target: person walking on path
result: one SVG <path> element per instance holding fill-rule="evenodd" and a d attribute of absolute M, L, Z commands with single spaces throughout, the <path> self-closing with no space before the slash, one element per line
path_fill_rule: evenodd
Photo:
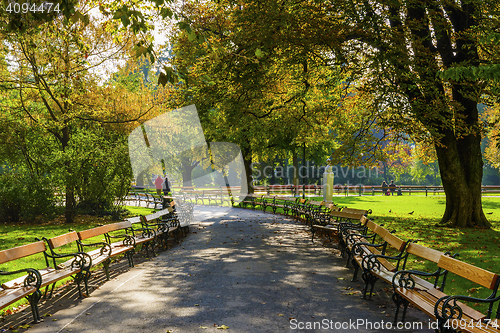
<path fill-rule="evenodd" d="M 170 194 L 171 190 L 167 176 L 165 176 L 163 184 L 163 192 L 165 196 L 168 196 Z"/>
<path fill-rule="evenodd" d="M 158 195 L 161 195 L 162 187 L 163 182 L 164 182 L 163 178 L 159 175 L 158 175 L 154 183 L 155 183 L 155 187 Z"/>

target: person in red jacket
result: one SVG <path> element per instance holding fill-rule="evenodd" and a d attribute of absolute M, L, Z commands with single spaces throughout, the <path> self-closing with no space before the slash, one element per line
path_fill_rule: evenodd
<path fill-rule="evenodd" d="M 162 177 L 159 174 L 158 176 L 155 180 L 155 187 L 158 195 L 161 195 L 162 189 L 162 185 L 164 181 Z"/>

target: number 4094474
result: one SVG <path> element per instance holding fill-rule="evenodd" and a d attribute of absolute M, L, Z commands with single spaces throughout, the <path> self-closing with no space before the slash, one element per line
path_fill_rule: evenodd
<path fill-rule="evenodd" d="M 9 2 L 9 3 L 5 9 L 6 12 L 18 14 L 21 13 L 25 14 L 29 12 L 32 13 L 50 13 L 55 12 L 59 13 L 60 11 L 59 7 L 59 3 L 44 2 L 45 3 L 38 4 L 26 2 L 22 3 L 13 2 Z"/>

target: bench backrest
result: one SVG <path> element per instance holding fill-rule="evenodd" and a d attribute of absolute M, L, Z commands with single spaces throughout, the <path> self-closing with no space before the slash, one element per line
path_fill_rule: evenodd
<path fill-rule="evenodd" d="M 372 221 L 374 220 L 367 220 L 366 222 L 366 226 L 370 231 L 375 232 L 376 228 L 380 226 L 374 222 Z"/>
<path fill-rule="evenodd" d="M 341 218 L 354 219 L 358 220 L 364 215 L 360 213 L 345 212 L 343 208 L 341 211 L 331 211 L 330 214 L 331 216 Z"/>
<path fill-rule="evenodd" d="M 368 211 L 366 210 L 352 208 L 348 208 L 346 207 L 342 209 L 342 212 L 354 214 L 360 214 L 364 215 L 368 214 Z"/>
<path fill-rule="evenodd" d="M 440 257 L 438 264 L 439 267 L 469 280 L 489 289 L 494 290 L 498 287 L 498 276 L 497 274 L 453 258 L 444 255 Z"/>
<path fill-rule="evenodd" d="M 83 240 L 97 236 L 102 235 L 108 232 L 109 227 L 108 226 L 110 225 L 103 225 L 105 226 L 94 227 L 96 228 L 88 229 L 83 231 L 79 231 L 78 234 L 79 239 L 82 240 Z"/>
<path fill-rule="evenodd" d="M 342 208 L 338 206 L 337 205 L 332 203 L 333 204 L 328 204 L 328 209 L 332 212 L 334 211 L 339 212 Z"/>
<path fill-rule="evenodd" d="M 43 252 L 47 249 L 44 241 L 38 241 L 33 243 L 28 244 L 5 250 L 0 251 L 0 264 L 39 253 Z"/>
<path fill-rule="evenodd" d="M 71 232 L 48 239 L 48 243 L 51 248 L 54 249 L 76 241 L 80 239 L 79 238 L 77 231 L 73 231 Z"/>
<path fill-rule="evenodd" d="M 435 263 L 438 263 L 440 259 L 444 254 L 443 252 L 433 249 L 424 246 L 413 242 L 408 245 L 407 250 L 408 253 L 419 257 Z"/>
<path fill-rule="evenodd" d="M 390 245 L 398 251 L 402 251 L 405 247 L 406 245 L 406 241 L 404 241 L 398 237 L 391 233 L 386 229 L 387 231 L 384 236 L 383 239 Z"/>
<path fill-rule="evenodd" d="M 106 225 L 108 228 L 107 232 L 110 232 L 124 229 L 133 227 L 130 221 L 121 221 L 123 222 L 118 222 Z"/>

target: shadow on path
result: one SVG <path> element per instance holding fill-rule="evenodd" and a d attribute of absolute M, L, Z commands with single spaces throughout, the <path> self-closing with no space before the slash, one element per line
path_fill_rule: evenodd
<path fill-rule="evenodd" d="M 43 322 L 30 328 L 30 332 L 218 332 L 227 326 L 229 332 L 387 332 L 387 323 L 392 322 L 394 310 L 388 285 L 377 284 L 377 293 L 371 301 L 361 299 L 362 282 L 350 282 L 351 270 L 344 267 L 345 262 L 334 249 L 322 246 L 318 240 L 312 244 L 306 226 L 289 218 L 273 214 L 239 209 L 233 209 L 226 213 L 192 224 L 190 233 L 181 244 L 116 276 L 94 291 L 88 299 L 71 301 Z M 411 308 L 406 319 L 417 329 L 391 331 L 412 332 L 429 332 L 427 318 Z"/>

